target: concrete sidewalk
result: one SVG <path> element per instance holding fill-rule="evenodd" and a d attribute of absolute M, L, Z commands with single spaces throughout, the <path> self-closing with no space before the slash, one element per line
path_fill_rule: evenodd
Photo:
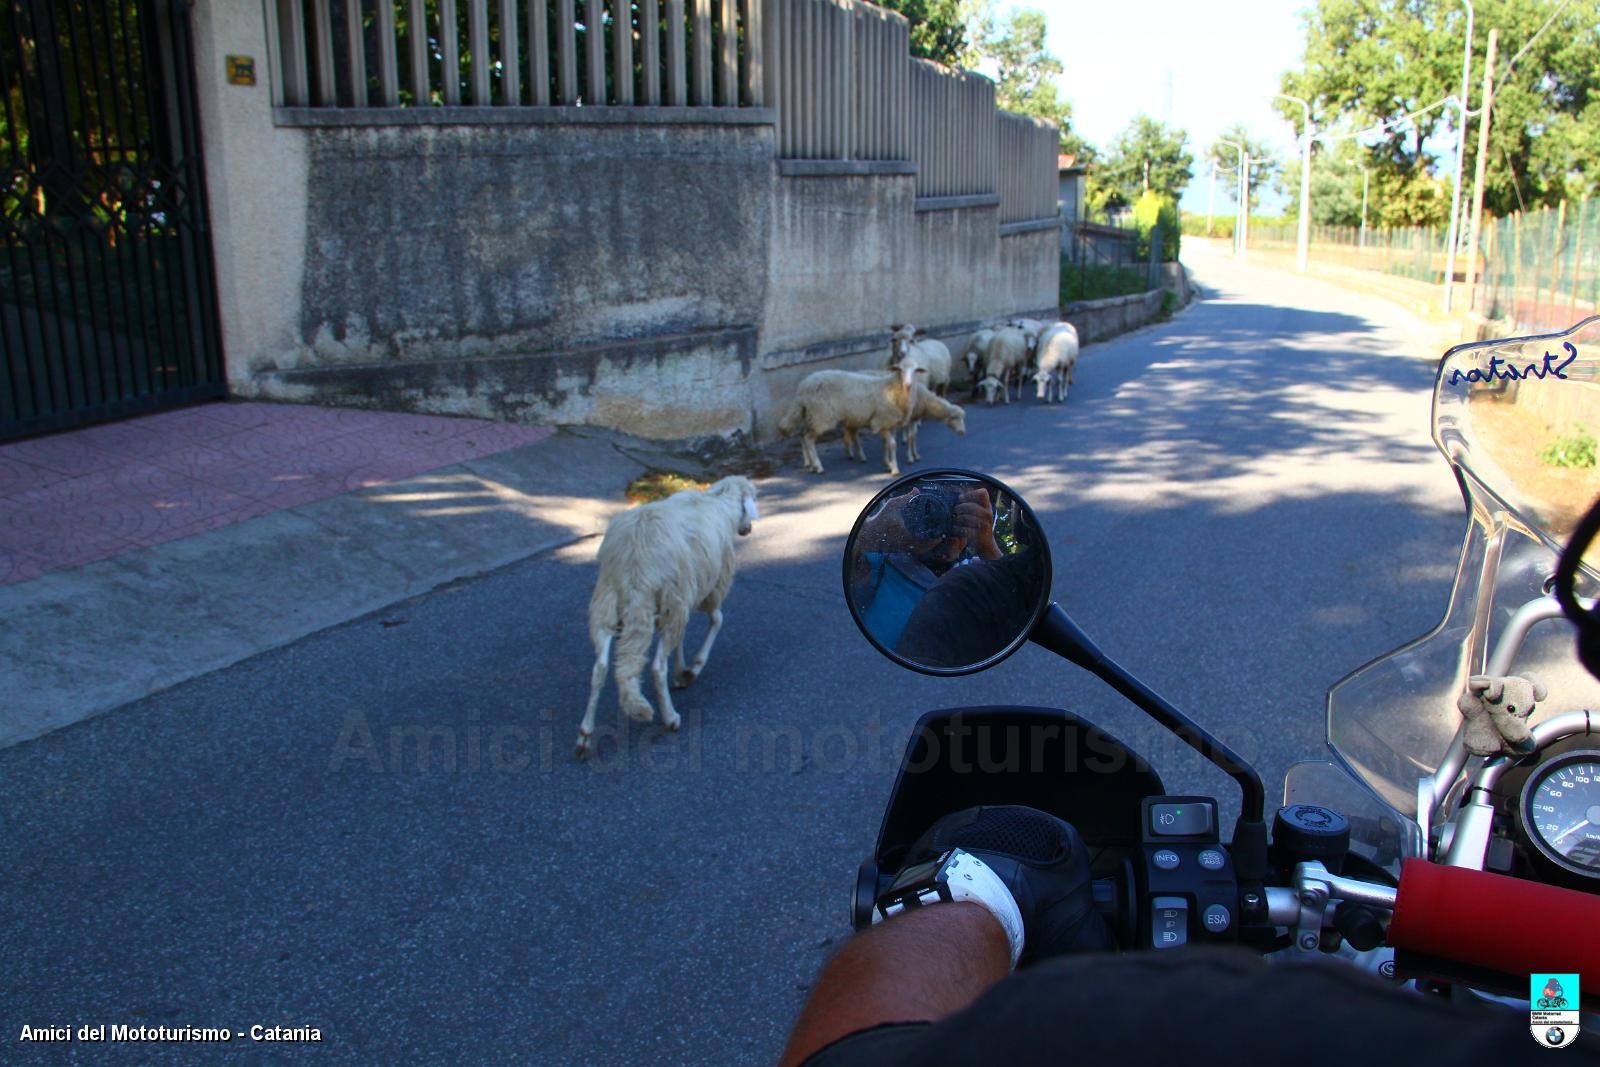
<path fill-rule="evenodd" d="M 651 466 L 674 466 L 673 457 L 614 434 L 288 405 L 220 403 L 0 447 L 0 619 L 0 747 L 14 745 L 426 591 L 598 533 L 623 505 L 626 484 Z"/>

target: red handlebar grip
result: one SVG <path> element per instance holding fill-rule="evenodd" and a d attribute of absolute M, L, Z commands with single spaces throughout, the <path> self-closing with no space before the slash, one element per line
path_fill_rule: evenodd
<path fill-rule="evenodd" d="M 1543 972 L 1600 973 L 1600 896 L 1491 873 L 1439 865 L 1418 859 L 1405 860 L 1387 940 L 1391 946 L 1515 975 Z"/>

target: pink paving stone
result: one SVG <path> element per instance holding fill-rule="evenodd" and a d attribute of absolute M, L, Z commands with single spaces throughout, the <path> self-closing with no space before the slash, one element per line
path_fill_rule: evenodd
<path fill-rule="evenodd" d="M 62 475 L 43 467 L 7 456 L 0 448 L 0 498 L 5 498 L 40 488 L 52 482 L 61 480 Z"/>
<path fill-rule="evenodd" d="M 376 486 L 545 439 L 554 429 L 482 420 L 252 402 L 197 406 L 0 447 L 0 585 L 24 581 L 52 570 L 79 565 L 359 489 Z M 468 505 L 476 484 L 467 477 L 457 488 Z"/>
<path fill-rule="evenodd" d="M 67 476 L 77 476 L 103 470 L 114 464 L 114 460 L 103 451 L 79 439 L 77 432 L 37 438 L 0 446 L 0 456 L 28 463 Z"/>
<path fill-rule="evenodd" d="M 51 569 L 43 559 L 28 554 L 0 549 L 0 586 L 38 578 Z"/>

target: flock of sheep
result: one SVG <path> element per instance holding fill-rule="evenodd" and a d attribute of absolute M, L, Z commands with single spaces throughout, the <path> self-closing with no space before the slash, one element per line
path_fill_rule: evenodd
<path fill-rule="evenodd" d="M 917 434 L 922 419 L 937 419 L 959 434 L 965 435 L 964 409 L 944 399 L 950 385 L 953 361 L 948 347 L 909 325 L 891 325 L 889 361 L 884 371 L 821 370 L 803 378 L 790 405 L 777 427 L 785 437 L 800 432 L 804 466 L 815 474 L 824 472 L 815 444 L 819 436 L 840 427 L 850 457 L 866 461 L 857 435 L 863 430 L 882 435 L 886 468 L 891 475 L 899 475 L 896 433 L 904 432 L 909 461 L 918 461 Z M 1034 378 L 1040 401 L 1065 401 L 1080 348 L 1076 330 L 1070 323 L 1020 319 L 973 333 L 962 354 L 974 390 L 991 406 L 998 394 L 1008 404 L 1013 384 L 1020 398 L 1022 380 Z"/>
<path fill-rule="evenodd" d="M 640 675 L 649 664 L 665 729 L 677 730 L 681 722 L 669 691 L 690 685 L 703 669 L 723 621 L 721 605 L 733 583 L 736 538 L 748 534 L 758 517 L 755 486 L 746 477 L 725 477 L 703 491 L 688 490 L 624 512 L 611 521 L 598 552 L 599 572 L 589 609 L 589 631 L 595 652 L 589 698 L 575 748 L 578 759 L 591 755 L 597 706 L 612 659 L 622 712 L 638 722 L 651 722 L 656 712 L 642 691 Z M 882 434 L 889 474 L 898 475 L 896 433 L 904 432 L 909 460 L 917 461 L 917 427 L 922 419 L 934 417 L 964 435 L 964 411 L 943 398 L 951 382 L 952 360 L 947 346 L 907 325 L 891 327 L 890 356 L 886 371 L 822 370 L 806 376 L 778 427 L 786 436 L 800 430 L 807 469 L 822 473 L 816 450 L 816 437 L 841 426 L 849 454 L 864 461 L 858 434 L 862 430 Z M 992 405 L 998 391 L 1009 404 L 1011 386 L 1032 375 L 1041 400 L 1065 401 L 1078 355 L 1079 339 L 1072 325 L 1023 319 L 974 333 L 962 353 L 973 387 Z M 690 614 L 697 610 L 709 615 L 709 631 L 692 661 L 685 665 L 682 646 Z"/>

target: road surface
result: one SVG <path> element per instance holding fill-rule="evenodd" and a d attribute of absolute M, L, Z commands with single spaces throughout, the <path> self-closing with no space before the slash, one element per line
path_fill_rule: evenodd
<path fill-rule="evenodd" d="M 839 591 L 839 553 L 857 510 L 888 480 L 879 463 L 851 464 L 837 441 L 823 443 L 824 477 L 801 473 L 795 445 L 782 472 L 761 483 L 763 519 L 745 543 L 724 629 L 702 680 L 678 697 L 682 733 L 632 725 L 583 765 L 570 756 L 592 662 L 584 626 L 595 540 L 433 592 L 0 754 L 0 819 L 7 844 L 0 933 L 4 946 L 3 1059 L 16 1063 L 23 1024 L 318 1028 L 322 1043 L 273 1049 L 321 1062 L 755 1063 L 774 1059 L 816 968 L 844 935 L 855 866 L 871 849 L 899 747 L 917 713 L 935 705 L 1010 702 L 1067 706 L 1100 722 L 1154 759 L 1172 791 L 1236 792 L 1088 676 L 1032 647 L 987 674 L 950 681 L 910 675 L 879 658 L 853 628 Z M 1289 762 L 1323 753 L 1323 690 L 1344 673 L 1429 627 L 1442 615 L 1464 520 L 1453 480 L 1428 439 L 1429 382 L 1438 354 L 1391 305 L 1283 274 L 1192 252 L 1206 298 L 1172 321 L 1085 350 L 1066 405 L 970 406 L 966 438 L 926 427 L 923 464 L 985 468 L 1024 492 L 1052 536 L 1058 599 L 1106 650 L 1257 763 L 1272 794 Z M 193 1058 L 192 1045 L 120 1047 L 158 1061 Z M 74 1040 L 67 1051 L 93 1061 L 106 1051 Z M 615 721 L 615 689 L 607 687 L 602 724 Z"/>

